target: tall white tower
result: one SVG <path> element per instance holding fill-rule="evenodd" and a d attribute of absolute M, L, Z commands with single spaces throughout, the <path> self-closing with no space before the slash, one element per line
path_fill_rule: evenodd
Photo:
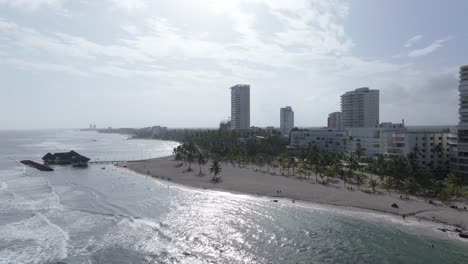
<path fill-rule="evenodd" d="M 452 169 L 468 174 L 468 65 L 460 67 L 459 94 L 459 123 L 457 129 L 457 148 L 455 152 L 456 156 L 455 160 L 452 160 Z"/>
<path fill-rule="evenodd" d="M 372 90 L 366 87 L 362 87 L 355 90 L 347 92 L 341 96 L 341 120 L 343 128 L 354 127 L 375 127 L 379 125 L 379 90 Z"/>
<path fill-rule="evenodd" d="M 231 129 L 236 130 L 248 130 L 250 127 L 250 85 L 239 84 L 230 88 L 231 90 Z"/>
<path fill-rule="evenodd" d="M 282 135 L 285 136 L 289 136 L 290 131 L 294 128 L 294 113 L 291 107 L 292 106 L 285 106 L 287 107 L 280 108 L 280 130 Z"/>

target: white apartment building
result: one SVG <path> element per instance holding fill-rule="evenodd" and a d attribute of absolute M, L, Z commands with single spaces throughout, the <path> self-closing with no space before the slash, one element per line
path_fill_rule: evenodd
<path fill-rule="evenodd" d="M 248 130 L 250 127 L 250 85 L 239 84 L 230 88 L 231 90 L 231 130 Z"/>
<path fill-rule="evenodd" d="M 336 152 L 345 152 L 346 148 L 347 132 L 330 129 L 314 129 L 316 130 L 298 131 L 291 131 L 290 136 L 290 145 L 294 147 L 299 147 L 316 146 L 319 150 L 323 151 Z"/>
<path fill-rule="evenodd" d="M 280 108 L 280 127 L 281 135 L 285 136 L 289 136 L 290 132 L 294 127 L 294 113 L 291 107 L 292 106 L 285 106 L 287 107 Z"/>
<path fill-rule="evenodd" d="M 328 117 L 327 124 L 328 129 L 342 130 L 341 112 L 332 112 L 334 113 L 330 113 Z"/>
<path fill-rule="evenodd" d="M 449 169 L 450 152 L 451 152 L 450 139 L 451 138 L 449 130 L 447 128 L 439 129 L 430 128 L 432 129 L 418 129 L 420 130 L 411 129 L 402 133 L 393 133 L 391 142 L 386 146 L 384 155 L 389 156 L 406 156 L 412 152 L 416 147 L 419 151 L 418 156 L 419 165 L 433 170 L 446 171 Z"/>
<path fill-rule="evenodd" d="M 377 127 L 379 124 L 379 90 L 372 90 L 366 87 L 362 87 L 355 90 L 347 92 L 341 96 L 341 123 L 343 128 L 360 127 Z"/>
<path fill-rule="evenodd" d="M 315 146 L 320 150 L 334 152 L 346 152 L 348 155 L 355 152 L 360 145 L 363 151 L 360 157 L 374 157 L 381 155 L 389 157 L 394 156 L 399 156 L 406 157 L 417 146 L 419 150 L 418 160 L 421 166 L 434 170 L 445 171 L 449 169 L 449 162 L 452 138 L 447 128 L 430 128 L 415 130 L 417 129 L 407 128 L 403 124 L 383 123 L 374 128 L 351 128 L 341 131 L 330 129 L 321 129 L 302 131 L 291 131 L 291 147 L 302 147 Z"/>
<path fill-rule="evenodd" d="M 375 157 L 379 155 L 384 155 L 384 151 L 387 145 L 392 142 L 392 134 L 396 132 L 404 133 L 407 131 L 403 124 L 383 123 L 375 127 L 360 127 L 350 128 L 346 129 L 348 137 L 346 144 L 347 145 L 346 150 L 349 154 L 355 152 L 358 148 L 359 145 L 363 149 L 362 157 Z"/>
<path fill-rule="evenodd" d="M 451 164 L 452 169 L 463 173 L 468 175 L 468 65 L 460 66 L 459 95 L 459 123 L 456 132 L 457 144 L 454 146 L 453 151 L 454 156 L 452 157 Z"/>

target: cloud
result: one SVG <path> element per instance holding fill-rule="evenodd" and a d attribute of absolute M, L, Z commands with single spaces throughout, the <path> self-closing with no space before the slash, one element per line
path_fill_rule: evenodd
<path fill-rule="evenodd" d="M 408 57 L 418 57 L 427 55 L 433 52 L 442 47 L 443 47 L 443 44 L 448 41 L 453 39 L 454 38 L 450 36 L 445 38 L 436 40 L 430 45 L 424 48 L 413 50 L 408 53 Z"/>
<path fill-rule="evenodd" d="M 61 7 L 61 0 L 0 0 L 0 7 L 3 6 L 14 8 L 29 10 L 35 10 L 44 7 Z"/>
<path fill-rule="evenodd" d="M 3 19 L 0 16 L 0 32 L 3 31 L 8 31 L 16 29 L 19 26 L 16 23 L 7 21 Z"/>
<path fill-rule="evenodd" d="M 421 35 L 416 35 L 412 37 L 405 42 L 404 47 L 407 47 L 408 48 L 412 46 L 424 36 Z"/>
<path fill-rule="evenodd" d="M 213 14 L 231 17 L 233 31 L 239 33 L 240 37 L 227 43 L 212 40 L 202 34 L 193 34 L 182 27 L 177 27 L 164 17 L 145 18 L 143 26 L 131 26 L 125 24 L 119 28 L 127 33 L 124 38 L 114 40 L 105 45 L 76 35 L 54 32 L 49 33 L 37 31 L 33 28 L 23 27 L 5 20 L 0 20 L 0 28 L 5 30 L 13 45 L 25 50 L 31 49 L 66 58 L 85 60 L 92 60 L 96 73 L 121 73 L 121 76 L 141 76 L 159 78 L 172 76 L 152 74 L 146 70 L 161 64 L 177 65 L 176 71 L 190 66 L 193 62 L 202 60 L 208 66 L 208 71 L 221 71 L 227 80 L 233 77 L 241 79 L 249 78 L 272 78 L 285 69 L 302 72 L 306 74 L 320 74 L 328 72 L 335 72 L 342 76 L 355 76 L 394 71 L 401 66 L 382 61 L 359 58 L 349 54 L 354 43 L 346 35 L 339 20 L 347 15 L 348 7 L 340 1 L 336 2 L 309 1 L 295 0 L 293 4 L 283 4 L 276 1 L 264 0 L 243 1 L 239 0 L 230 2 L 208 1 L 208 8 Z M 258 18 L 255 12 L 251 12 L 251 2 L 265 9 L 284 26 L 269 36 L 260 35 L 254 23 Z M 109 62 L 114 66 L 119 62 L 119 68 L 110 68 Z M 186 76 L 193 80 L 190 75 L 184 73 L 182 77 Z"/>
<path fill-rule="evenodd" d="M 65 73 L 80 76 L 87 76 L 88 74 L 82 71 L 71 65 L 56 64 L 52 63 L 35 62 L 18 59 L 0 59 L 0 64 L 6 65 L 10 65 L 22 70 L 48 71 Z"/>
<path fill-rule="evenodd" d="M 113 6 L 122 9 L 129 11 L 141 10 L 148 6 L 144 0 L 109 0 Z"/>

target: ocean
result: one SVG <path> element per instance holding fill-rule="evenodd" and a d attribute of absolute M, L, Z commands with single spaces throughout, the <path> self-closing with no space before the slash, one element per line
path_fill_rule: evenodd
<path fill-rule="evenodd" d="M 94 160 L 134 160 L 167 156 L 178 143 L 155 140 L 134 140 L 122 135 L 73 130 L 43 130 L 39 131 L 0 131 L 0 263 L 233 263 L 468 263 L 468 243 L 438 233 L 431 224 L 414 221 L 404 221 L 396 217 L 308 203 L 291 203 L 283 200 L 273 204 L 268 198 L 185 187 L 152 179 L 112 165 L 91 165 L 86 168 L 75 168 L 68 166 L 55 166 L 53 172 L 42 172 L 22 165 L 17 161 L 25 159 L 39 161 L 45 153 L 74 150 Z"/>

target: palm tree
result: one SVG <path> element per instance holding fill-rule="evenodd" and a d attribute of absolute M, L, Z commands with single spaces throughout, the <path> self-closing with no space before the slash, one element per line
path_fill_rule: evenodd
<path fill-rule="evenodd" d="M 219 161 L 215 160 L 212 164 L 209 170 L 212 175 L 213 173 L 212 182 L 217 183 L 220 181 L 221 177 L 219 175 L 222 171 L 221 165 L 220 165 Z"/>
<path fill-rule="evenodd" d="M 375 189 L 377 186 L 378 185 L 376 180 L 372 179 L 369 181 L 369 185 L 372 189 L 374 195 L 375 193 Z"/>
<path fill-rule="evenodd" d="M 360 189 L 360 185 L 361 185 L 365 182 L 364 177 L 360 174 L 356 174 L 355 177 L 356 182 L 358 187 L 358 191 Z"/>
<path fill-rule="evenodd" d="M 459 172 L 450 172 L 445 180 L 446 185 L 450 185 L 452 186 L 451 195 L 454 196 L 463 185 L 463 174 L 462 174 Z"/>
<path fill-rule="evenodd" d="M 182 154 L 179 152 L 175 152 L 175 161 L 176 161 L 180 162 L 178 164 L 180 165 L 176 165 L 179 167 L 183 165 L 180 161 L 182 160 Z"/>
<path fill-rule="evenodd" d="M 293 176 L 295 175 L 295 170 L 297 166 L 297 161 L 295 157 L 291 155 L 289 158 L 288 163 L 290 165 L 288 166 L 292 168 Z"/>
<path fill-rule="evenodd" d="M 204 153 L 199 152 L 197 156 L 196 162 L 199 166 L 199 175 L 202 175 L 202 166 L 206 164 L 207 162 L 207 161 L 204 155 L 202 154 Z"/>
<path fill-rule="evenodd" d="M 187 171 L 189 172 L 192 171 L 191 165 L 195 162 L 195 158 L 194 154 L 192 150 L 188 150 L 186 154 L 186 162 L 188 165 Z"/>
<path fill-rule="evenodd" d="M 273 172 L 276 176 L 276 170 L 279 166 L 279 162 L 277 160 L 273 160 L 271 164 L 271 167 L 273 168 Z"/>
<path fill-rule="evenodd" d="M 340 178 L 343 182 L 344 188 L 346 188 L 346 184 L 348 180 L 347 174 L 342 168 L 342 171 L 341 169 L 339 173 L 340 177 Z"/>
<path fill-rule="evenodd" d="M 365 148 L 362 147 L 360 143 L 358 143 L 356 147 L 355 153 L 358 159 L 358 161 L 360 161 L 363 153 L 364 153 L 365 149 Z"/>

